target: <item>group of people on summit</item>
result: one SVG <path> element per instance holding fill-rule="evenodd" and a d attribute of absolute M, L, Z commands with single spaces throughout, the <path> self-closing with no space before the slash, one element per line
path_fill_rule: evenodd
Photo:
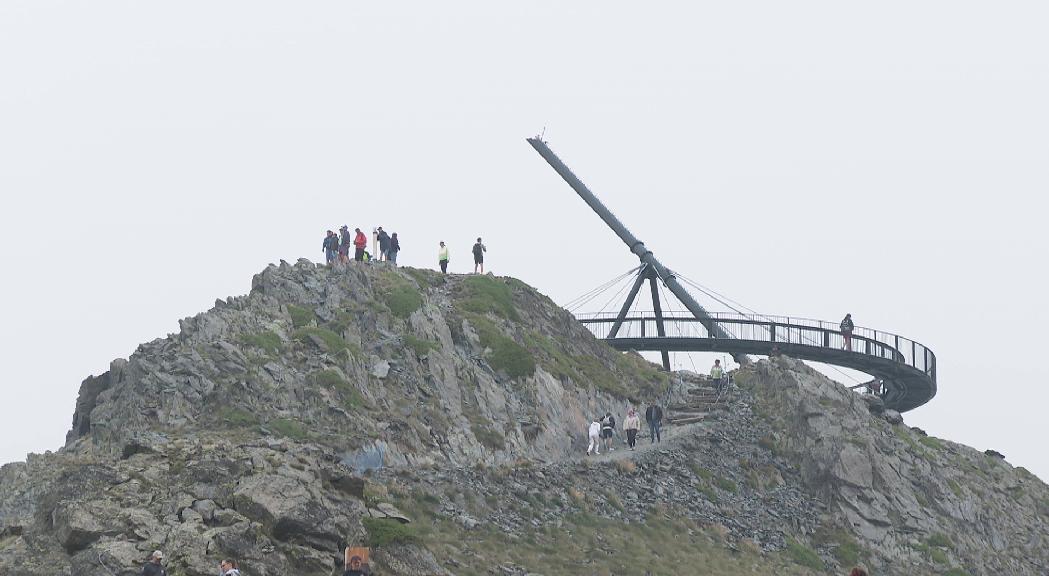
<path fill-rule="evenodd" d="M 337 233 L 329 229 L 321 245 L 328 266 L 343 265 L 350 263 L 350 248 L 353 247 L 354 252 L 353 261 L 358 262 L 370 262 L 374 256 L 367 250 L 369 237 L 359 228 L 355 228 L 353 234 L 350 233 L 347 225 L 343 225 Z M 386 261 L 396 266 L 397 256 L 401 249 L 400 241 L 396 232 L 389 234 L 380 226 L 373 230 L 374 241 L 377 245 L 378 261 Z M 484 274 L 484 256 L 488 249 L 479 236 L 472 248 L 474 264 L 474 273 Z M 444 241 L 440 241 L 438 251 L 438 264 L 443 274 L 447 272 L 450 259 L 449 249 Z"/>

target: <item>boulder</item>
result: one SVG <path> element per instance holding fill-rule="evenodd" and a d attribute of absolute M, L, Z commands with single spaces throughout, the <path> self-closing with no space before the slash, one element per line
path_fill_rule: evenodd
<path fill-rule="evenodd" d="M 884 411 L 883 417 L 886 421 L 893 425 L 898 425 L 903 423 L 903 419 L 902 415 L 898 412 L 894 410 L 889 409 Z"/>

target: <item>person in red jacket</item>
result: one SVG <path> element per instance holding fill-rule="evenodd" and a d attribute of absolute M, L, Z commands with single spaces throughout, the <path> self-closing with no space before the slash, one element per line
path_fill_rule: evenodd
<path fill-rule="evenodd" d="M 362 262 L 367 244 L 367 238 L 359 228 L 355 228 L 356 235 L 354 240 L 355 252 L 355 261 Z"/>

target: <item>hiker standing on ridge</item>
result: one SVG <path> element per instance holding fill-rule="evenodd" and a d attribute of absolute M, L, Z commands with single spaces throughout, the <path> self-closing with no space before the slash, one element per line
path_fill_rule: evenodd
<path fill-rule="evenodd" d="M 614 451 L 613 441 L 613 437 L 616 421 L 611 412 L 607 412 L 605 416 L 601 421 L 601 439 L 608 452 Z"/>
<path fill-rule="evenodd" d="M 164 557 L 162 551 L 157 550 L 152 553 L 148 562 L 143 567 L 141 574 L 144 576 L 167 576 L 167 571 L 160 565 Z"/>
<path fill-rule="evenodd" d="M 355 247 L 355 261 L 360 262 L 364 262 L 364 255 L 367 244 L 367 239 L 364 233 L 357 227 L 355 230 L 356 235 L 353 242 Z"/>
<path fill-rule="evenodd" d="M 646 410 L 646 421 L 648 424 L 650 432 L 650 438 L 652 443 L 661 442 L 661 428 L 663 416 L 663 412 L 660 406 L 653 402 Z"/>
<path fill-rule="evenodd" d="M 329 267 L 332 266 L 337 256 L 339 247 L 339 240 L 337 235 L 332 230 L 328 230 L 325 238 L 322 244 L 322 250 L 325 254 L 326 263 Z"/>
<path fill-rule="evenodd" d="M 484 253 L 486 252 L 486 248 L 479 236 L 476 242 L 472 249 L 475 265 L 475 269 L 474 273 L 477 274 L 479 268 L 481 274 L 484 274 Z"/>
<path fill-rule="evenodd" d="M 719 359 L 716 359 L 710 371 L 710 377 L 713 382 L 718 393 L 720 393 L 723 387 L 724 371 Z"/>
<path fill-rule="evenodd" d="M 842 321 L 840 327 L 844 340 L 845 349 L 851 352 L 852 348 L 851 341 L 854 328 L 854 324 L 851 318 L 851 313 L 847 313 L 845 317 Z"/>
<path fill-rule="evenodd" d="M 398 235 L 395 231 L 390 238 L 389 251 L 387 256 L 387 260 L 395 266 L 396 266 L 397 253 L 401 250 L 399 242 Z"/>
<path fill-rule="evenodd" d="M 601 423 L 601 419 L 599 418 L 589 423 L 588 432 L 589 443 L 587 451 L 587 455 L 594 453 L 598 455 L 600 454 L 600 443 Z"/>
<path fill-rule="evenodd" d="M 627 435 L 628 446 L 631 451 L 635 451 L 636 441 L 636 437 L 640 429 L 640 419 L 635 409 L 631 407 L 624 422 L 624 429 Z"/>
<path fill-rule="evenodd" d="M 386 233 L 380 225 L 377 229 L 377 237 L 379 249 L 379 261 L 383 261 L 388 260 L 388 252 L 390 248 L 390 236 Z"/>
<path fill-rule="evenodd" d="M 340 229 L 339 260 L 340 263 L 348 264 L 349 260 L 349 249 L 352 243 L 352 240 L 348 231 L 348 225 L 343 225 Z"/>
<path fill-rule="evenodd" d="M 442 273 L 447 273 L 447 268 L 449 260 L 449 252 L 447 247 L 442 240 L 440 243 L 438 258 L 439 258 L 439 263 Z"/>

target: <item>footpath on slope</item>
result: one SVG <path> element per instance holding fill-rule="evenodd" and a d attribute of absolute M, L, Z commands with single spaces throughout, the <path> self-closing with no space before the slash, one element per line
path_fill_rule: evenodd
<path fill-rule="evenodd" d="M 650 452 L 667 451 L 675 448 L 682 438 L 691 436 L 707 427 L 703 421 L 680 425 L 670 425 L 663 428 L 661 432 L 661 442 L 652 443 L 647 435 L 643 438 L 638 436 L 635 450 L 631 451 L 626 443 L 625 436 L 618 435 L 613 438 L 615 449 L 610 452 L 604 450 L 599 454 L 583 455 L 576 455 L 566 460 L 575 461 L 606 462 L 611 461 L 624 460 Z"/>

